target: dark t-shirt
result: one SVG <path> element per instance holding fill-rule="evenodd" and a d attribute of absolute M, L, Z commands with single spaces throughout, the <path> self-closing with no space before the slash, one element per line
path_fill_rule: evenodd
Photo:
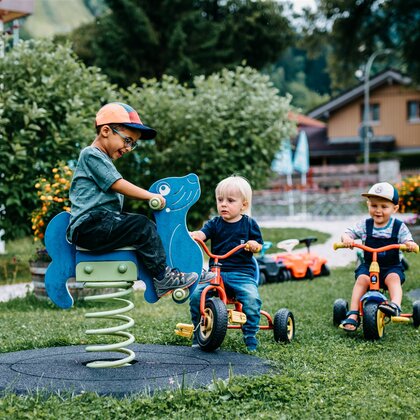
<path fill-rule="evenodd" d="M 110 189 L 115 182 L 122 177 L 115 167 L 110 157 L 96 147 L 88 146 L 81 151 L 75 172 L 72 181 L 69 196 L 71 203 L 71 216 L 67 234 L 68 239 L 71 240 L 75 228 L 81 224 L 89 215 L 90 211 L 108 211 L 118 213 L 122 211 L 124 196 Z"/>
<path fill-rule="evenodd" d="M 211 240 L 212 254 L 221 255 L 225 254 L 238 245 L 246 243 L 249 240 L 254 240 L 263 245 L 261 232 L 257 223 L 251 218 L 244 214 L 239 221 L 234 223 L 225 222 L 219 215 L 206 223 L 201 230 L 206 236 L 207 240 Z M 255 271 L 255 265 L 252 259 L 253 253 L 242 249 L 225 260 L 218 260 L 222 265 L 221 270 L 228 272 L 243 272 L 253 276 Z M 210 259 L 210 267 L 214 260 Z"/>

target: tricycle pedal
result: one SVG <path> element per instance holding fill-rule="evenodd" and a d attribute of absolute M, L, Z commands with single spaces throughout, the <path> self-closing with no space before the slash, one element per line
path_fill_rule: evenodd
<path fill-rule="evenodd" d="M 410 318 L 402 316 L 392 316 L 391 318 L 391 322 L 396 323 L 408 323 L 410 322 Z"/>
<path fill-rule="evenodd" d="M 192 337 L 194 330 L 194 326 L 191 324 L 178 323 L 176 326 L 176 329 L 174 330 L 175 334 L 180 336 L 185 337 L 190 339 Z"/>
<path fill-rule="evenodd" d="M 236 311 L 232 309 L 228 309 L 228 319 L 229 323 L 245 324 L 247 320 L 246 315 L 242 312 Z"/>

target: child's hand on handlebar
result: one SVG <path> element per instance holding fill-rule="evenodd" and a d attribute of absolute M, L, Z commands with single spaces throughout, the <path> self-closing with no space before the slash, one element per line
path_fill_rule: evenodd
<path fill-rule="evenodd" d="M 409 252 L 418 252 L 419 246 L 413 241 L 408 241 L 404 243 L 404 244 Z"/>
<path fill-rule="evenodd" d="M 261 251 L 262 247 L 263 246 L 254 240 L 251 240 L 246 243 L 245 250 L 255 253 L 257 253 Z"/>
<path fill-rule="evenodd" d="M 343 234 L 341 240 L 344 247 L 349 248 L 353 248 L 354 243 L 354 239 L 349 236 L 345 234 Z"/>
<path fill-rule="evenodd" d="M 191 233 L 190 231 L 190 235 L 193 239 L 197 238 L 202 240 L 203 241 L 207 240 L 205 234 L 201 231 L 192 231 Z"/>

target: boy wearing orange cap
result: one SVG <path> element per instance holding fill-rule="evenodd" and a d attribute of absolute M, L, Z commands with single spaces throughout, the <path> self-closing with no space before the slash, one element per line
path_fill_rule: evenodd
<path fill-rule="evenodd" d="M 81 247 L 101 252 L 105 252 L 127 246 L 135 247 L 137 254 L 153 277 L 156 294 L 160 297 L 178 288 L 188 288 L 198 279 L 197 273 L 182 273 L 166 265 L 166 254 L 154 223 L 144 215 L 126 213 L 122 212 L 124 197 L 140 200 L 149 200 L 157 197 L 164 208 L 165 198 L 158 194 L 154 194 L 131 183 L 123 178 L 112 162 L 136 148 L 139 141 L 155 138 L 156 131 L 142 123 L 137 112 L 127 104 L 115 102 L 103 106 L 97 113 L 95 123 L 97 135 L 92 144 L 81 151 L 70 189 L 71 217 L 66 236 L 70 242 Z"/>

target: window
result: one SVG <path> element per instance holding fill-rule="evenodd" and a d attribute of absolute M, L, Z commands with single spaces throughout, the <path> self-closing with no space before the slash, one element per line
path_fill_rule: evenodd
<path fill-rule="evenodd" d="M 369 107 L 369 121 L 372 122 L 379 123 L 380 121 L 380 104 L 376 103 L 374 104 L 370 104 Z M 362 105 L 361 110 L 361 121 L 365 120 L 364 119 L 364 105 Z"/>
<path fill-rule="evenodd" d="M 407 102 L 407 117 L 408 121 L 416 122 L 420 122 L 420 101 L 418 100 L 411 100 Z"/>

